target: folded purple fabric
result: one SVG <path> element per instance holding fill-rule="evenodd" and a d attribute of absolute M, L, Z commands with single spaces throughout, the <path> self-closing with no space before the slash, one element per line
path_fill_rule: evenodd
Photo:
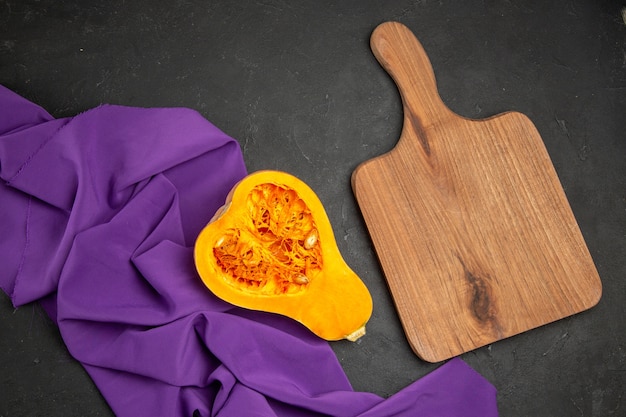
<path fill-rule="evenodd" d="M 298 323 L 284 317 L 237 308 L 217 299 L 201 283 L 194 268 L 192 249 L 196 235 L 222 203 L 230 188 L 247 173 L 238 144 L 191 109 L 145 109 L 104 105 L 71 118 L 55 119 L 36 105 L 0 86 L 0 201 L 0 286 L 18 306 L 38 300 L 57 323 L 70 353 L 81 362 L 118 416 L 323 416 L 472 416 L 489 417 L 497 415 L 495 388 L 458 358 L 452 360 L 388 399 L 353 390 L 328 343 L 316 337 Z"/>

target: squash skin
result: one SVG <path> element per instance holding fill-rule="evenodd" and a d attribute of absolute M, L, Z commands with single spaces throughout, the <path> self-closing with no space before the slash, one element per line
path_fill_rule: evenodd
<path fill-rule="evenodd" d="M 321 202 L 311 188 L 299 179 L 285 172 L 268 170 L 251 173 L 235 185 L 227 197 L 225 203 L 200 233 L 194 246 L 194 258 L 197 270 L 204 284 L 218 297 L 234 305 L 244 308 L 280 314 L 298 321 L 320 337 L 329 341 L 344 339 L 355 341 L 365 333 L 365 325 L 372 313 L 373 303 L 368 289 L 358 276 L 350 269 L 339 252 L 331 225 Z M 319 271 L 298 290 L 292 293 L 266 294 L 240 289 L 231 276 L 221 268 L 215 249 L 227 230 L 246 227 L 249 210 L 248 197 L 255 187 L 266 184 L 295 191 L 312 215 L 317 232 L 317 239 L 322 263 Z"/>

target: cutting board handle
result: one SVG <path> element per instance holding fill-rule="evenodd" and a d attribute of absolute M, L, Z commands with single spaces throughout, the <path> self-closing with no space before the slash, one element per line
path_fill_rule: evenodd
<path fill-rule="evenodd" d="M 437 88 L 434 72 L 429 59 L 421 44 L 410 30 L 399 22 L 385 22 L 377 27 L 373 32 L 370 39 L 370 46 L 377 60 L 395 81 L 401 95 L 404 108 L 405 128 L 408 122 L 413 124 L 415 128 L 426 128 L 454 115 L 441 100 Z M 411 120 L 407 120 L 410 116 Z"/>

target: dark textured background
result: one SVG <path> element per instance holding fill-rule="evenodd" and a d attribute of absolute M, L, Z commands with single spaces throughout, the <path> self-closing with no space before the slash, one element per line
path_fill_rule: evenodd
<path fill-rule="evenodd" d="M 376 306 L 365 337 L 355 344 L 341 342 L 332 344 L 354 388 L 389 396 L 438 366 L 421 361 L 409 349 L 350 186 L 350 174 L 359 163 L 392 149 L 399 137 L 402 117 L 398 91 L 369 50 L 369 36 L 377 24 L 394 19 L 407 25 L 422 42 L 433 64 L 442 98 L 457 114 L 478 119 L 513 109 L 529 115 L 542 135 L 601 276 L 605 290 L 600 304 L 591 310 L 461 356 L 497 387 L 501 416 L 626 416 L 626 246 L 626 28 L 620 11 L 625 3 L 614 1 L 379 1 L 299 1 L 265 0 L 246 2 L 194 0 L 94 1 L 0 1 L 0 83 L 44 107 L 55 117 L 70 116 L 103 103 L 148 107 L 183 106 L 197 110 L 241 144 L 250 171 L 267 168 L 289 171 L 309 183 L 324 202 L 345 259 L 369 286 Z M 15 310 L 3 292 L 0 296 L 0 416 L 108 416 L 112 413 L 84 371 L 68 354 L 57 331 L 37 306 L 29 305 Z"/>

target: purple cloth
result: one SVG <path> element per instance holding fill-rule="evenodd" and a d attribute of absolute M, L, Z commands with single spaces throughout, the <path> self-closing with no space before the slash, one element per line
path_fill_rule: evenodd
<path fill-rule="evenodd" d="M 454 359 L 388 399 L 353 390 L 328 343 L 316 337 L 298 323 L 284 317 L 236 308 L 216 298 L 201 283 L 194 268 L 192 250 L 196 235 L 224 200 L 231 186 L 247 173 L 238 144 L 191 109 L 145 109 L 104 105 L 71 118 L 55 119 L 41 108 L 0 86 L 0 201 L 0 286 L 17 306 L 38 300 L 58 325 L 69 351 L 85 368 L 118 416 L 237 416 L 485 416 L 497 416 L 495 388 L 459 359 Z"/>

